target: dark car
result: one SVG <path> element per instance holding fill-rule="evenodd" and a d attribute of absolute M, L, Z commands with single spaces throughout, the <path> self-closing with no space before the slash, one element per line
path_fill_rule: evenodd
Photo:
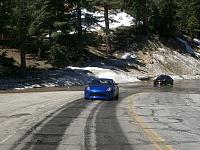
<path fill-rule="evenodd" d="M 85 99 L 100 99 L 111 100 L 115 100 L 113 99 L 117 100 L 119 96 L 119 88 L 117 84 L 115 83 L 113 79 L 112 79 L 98 78 L 100 79 L 96 79 L 92 80 L 90 84 L 85 88 L 84 95 Z"/>
<path fill-rule="evenodd" d="M 170 76 L 166 75 L 161 75 L 157 77 L 154 81 L 154 86 L 158 86 L 167 85 L 173 85 L 173 81 L 174 82 L 172 78 Z"/>

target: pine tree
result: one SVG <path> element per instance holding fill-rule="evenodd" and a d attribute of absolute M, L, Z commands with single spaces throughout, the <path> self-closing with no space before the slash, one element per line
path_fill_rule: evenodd
<path fill-rule="evenodd" d="M 82 11 L 83 8 L 88 8 L 92 7 L 91 4 L 91 2 L 87 0 L 66 0 L 65 3 L 67 7 L 68 5 L 68 9 L 70 5 L 71 7 L 72 12 L 73 10 L 72 14 L 72 18 L 73 16 L 76 17 L 72 19 L 74 20 L 75 18 L 75 29 L 77 33 L 79 40 L 82 40 L 83 30 L 82 23 L 83 25 L 82 14 L 83 16 Z M 69 12 L 71 10 L 65 10 Z M 74 10 L 76 11 L 73 11 Z"/>
<path fill-rule="evenodd" d="M 183 32 L 188 34 L 193 37 L 198 31 L 199 33 L 199 25 L 198 16 L 199 8 L 198 1 L 194 0 L 189 1 L 185 0 L 179 0 L 178 3 L 179 8 L 177 12 L 177 15 L 179 19 L 178 23 L 179 29 L 180 30 Z"/>
<path fill-rule="evenodd" d="M 122 8 L 123 1 L 119 0 L 95 0 L 91 2 L 95 5 L 93 6 L 102 7 L 103 7 L 104 11 L 105 28 L 106 40 L 106 44 L 107 52 L 108 54 L 112 52 L 111 41 L 110 34 L 109 19 L 109 10 L 112 9 L 118 9 Z"/>
<path fill-rule="evenodd" d="M 191 1 L 185 0 L 179 0 L 178 2 L 178 6 L 179 8 L 177 12 L 178 22 L 179 29 L 183 31 L 183 32 L 187 32 L 187 24 L 189 23 L 189 19 L 193 14 L 194 16 L 194 8 L 192 8 L 192 4 Z"/>
<path fill-rule="evenodd" d="M 125 8 L 128 12 L 129 13 L 135 17 L 137 22 L 136 21 L 136 25 L 139 29 L 142 25 L 142 32 L 146 34 L 148 34 L 149 26 L 149 22 L 150 14 L 149 16 L 151 9 L 150 7 L 152 6 L 152 0 L 124 0 L 125 5 L 124 3 Z"/>
<path fill-rule="evenodd" d="M 0 22 L 0 33 L 9 32 L 10 32 L 9 30 L 11 29 L 12 19 L 13 13 L 12 8 L 14 4 L 15 3 L 11 0 L 1 0 L 0 3 L 0 19 L 1 17 Z"/>
<path fill-rule="evenodd" d="M 193 0 L 194 2 L 194 4 L 195 8 L 194 6 L 195 10 L 195 15 L 198 20 L 198 24 L 199 24 L 197 33 L 198 33 L 199 38 L 200 36 L 200 1 L 198 0 Z"/>
<path fill-rule="evenodd" d="M 156 33 L 157 34 L 160 29 L 160 14 L 158 6 L 153 0 L 152 3 L 150 5 L 149 21 L 149 26 L 150 30 L 152 33 Z"/>
<path fill-rule="evenodd" d="M 190 36 L 191 36 L 192 40 L 194 38 L 197 32 L 199 32 L 199 24 L 198 20 L 195 16 L 191 16 L 188 21 L 187 28 L 188 31 Z"/>
<path fill-rule="evenodd" d="M 28 37 L 28 27 L 30 23 L 30 14 L 29 8 L 30 0 L 15 0 L 15 4 L 13 17 L 15 18 L 15 20 L 16 26 L 14 27 L 17 33 L 17 36 L 19 40 L 20 49 L 21 65 L 21 70 L 22 74 L 24 74 L 26 70 L 26 47 L 25 47 Z"/>
<path fill-rule="evenodd" d="M 56 38 L 59 38 L 60 34 L 58 31 L 64 34 L 67 34 L 65 33 L 69 32 L 69 28 L 67 19 L 65 18 L 64 9 L 64 0 L 59 1 L 53 0 L 36 0 L 32 8 L 33 16 L 32 15 L 33 20 L 29 29 L 29 31 L 31 35 L 36 37 L 38 46 L 38 56 L 40 57 L 42 49 L 41 51 L 42 40 L 43 42 L 48 36 L 50 45 L 48 46 L 51 46 Z"/>
<path fill-rule="evenodd" d="M 160 24 L 160 29 L 159 33 L 162 35 L 167 36 L 173 36 L 175 34 L 176 30 L 176 22 L 177 6 L 175 0 L 161 0 L 159 4 L 160 8 L 160 13 L 161 17 Z"/>

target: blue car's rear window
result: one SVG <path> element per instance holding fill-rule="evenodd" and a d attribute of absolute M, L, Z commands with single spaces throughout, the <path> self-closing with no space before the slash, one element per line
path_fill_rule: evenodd
<path fill-rule="evenodd" d="M 91 85 L 101 85 L 102 84 L 109 85 L 113 84 L 113 81 L 108 79 L 98 79 L 96 80 L 92 80 Z"/>

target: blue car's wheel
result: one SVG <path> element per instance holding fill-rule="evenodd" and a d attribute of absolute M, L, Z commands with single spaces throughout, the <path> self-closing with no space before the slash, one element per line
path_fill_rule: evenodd
<path fill-rule="evenodd" d="M 115 100 L 118 100 L 119 98 L 119 94 L 117 94 L 115 98 Z"/>
<path fill-rule="evenodd" d="M 119 95 L 118 94 L 112 99 L 117 100 L 119 99 Z"/>

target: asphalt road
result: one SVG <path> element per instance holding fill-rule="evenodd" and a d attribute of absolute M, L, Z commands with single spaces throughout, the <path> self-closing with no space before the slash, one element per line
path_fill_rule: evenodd
<path fill-rule="evenodd" d="M 123 85 L 120 86 L 120 96 L 119 101 L 83 100 L 83 91 L 34 92 L 28 93 L 6 93 L 0 94 L 0 150 L 90 150 L 178 150 L 199 150 L 200 144 L 200 87 L 200 81 L 197 80 L 193 81 L 177 81 L 173 87 L 169 86 L 163 87 L 154 87 L 149 83 L 139 83 Z"/>

